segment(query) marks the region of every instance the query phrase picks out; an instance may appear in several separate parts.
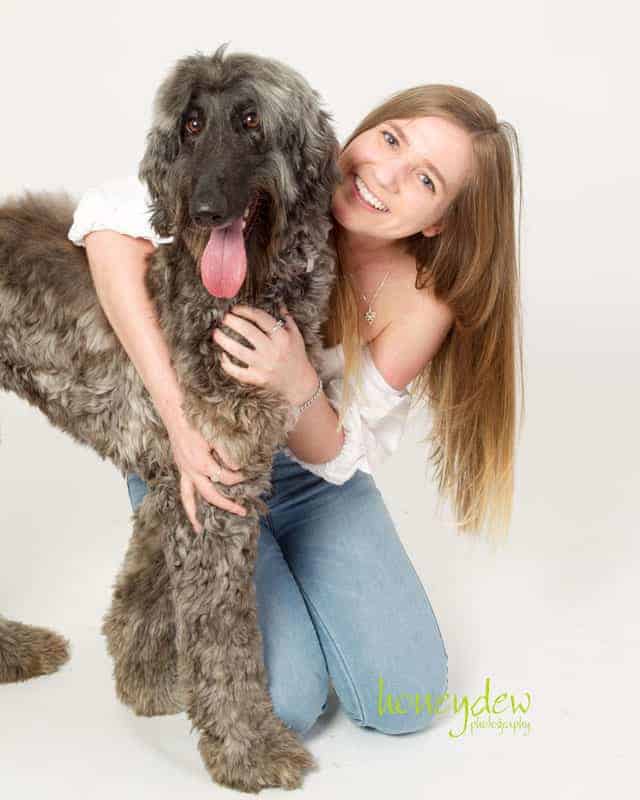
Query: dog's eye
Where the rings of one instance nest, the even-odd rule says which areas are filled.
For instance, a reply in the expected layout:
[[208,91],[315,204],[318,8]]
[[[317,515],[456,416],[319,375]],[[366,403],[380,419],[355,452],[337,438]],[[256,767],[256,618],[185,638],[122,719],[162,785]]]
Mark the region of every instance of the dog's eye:
[[246,127],[244,128],[253,129],[257,128],[259,124],[259,120],[257,112],[253,111],[248,111],[243,116],[243,125]]
[[185,115],[184,126],[184,130],[189,134],[193,136],[201,133],[203,129],[203,114],[198,108],[190,108]]
[[185,128],[189,134],[197,134],[201,132],[201,121],[197,118],[188,118],[185,123]]

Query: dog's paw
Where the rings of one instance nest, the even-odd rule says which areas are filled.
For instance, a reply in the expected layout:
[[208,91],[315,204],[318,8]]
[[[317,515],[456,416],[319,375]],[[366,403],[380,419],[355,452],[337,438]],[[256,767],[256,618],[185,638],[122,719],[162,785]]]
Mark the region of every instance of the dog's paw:
[[119,698],[130,706],[136,715],[149,717],[178,714],[186,710],[186,704],[175,689],[168,691],[162,691],[158,689],[154,692],[148,690],[144,693],[140,692],[134,701],[125,700],[122,694],[118,692]]
[[160,664],[156,666],[143,662],[123,659],[117,662],[114,670],[116,693],[119,700],[130,708],[136,715],[150,717],[176,714],[185,711],[186,703],[179,689],[177,676],[173,664],[168,666]]
[[224,741],[208,733],[202,734],[198,746],[207,770],[216,783],[241,791],[256,793],[265,788],[274,787],[291,790],[301,788],[304,771],[317,766],[313,757],[301,743],[293,732],[282,723],[278,731],[251,745],[236,739],[228,738]]

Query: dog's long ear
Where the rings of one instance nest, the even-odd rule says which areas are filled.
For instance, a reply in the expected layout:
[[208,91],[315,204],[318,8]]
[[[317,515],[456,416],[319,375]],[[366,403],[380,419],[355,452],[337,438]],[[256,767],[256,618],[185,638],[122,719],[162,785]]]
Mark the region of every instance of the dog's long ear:
[[176,217],[176,202],[177,192],[176,181],[172,168],[180,150],[180,129],[183,109],[188,98],[188,80],[182,74],[187,71],[190,59],[182,59],[161,84],[154,97],[152,126],[147,136],[146,149],[139,166],[138,177],[147,184],[152,203],[151,224],[160,236],[173,236]]
[[173,227],[176,217],[175,198],[176,194],[171,174],[171,166],[179,153],[179,133],[172,131],[166,131],[155,126],[148,134],[146,150],[139,167],[138,177],[147,184],[152,202],[152,212],[149,220],[159,236],[165,237],[173,235]]
[[333,129],[331,115],[320,107],[314,124],[306,129],[306,134],[302,146],[303,169],[307,181],[311,186],[315,186],[316,191],[325,192],[329,203],[338,182],[342,176],[338,167],[338,157],[340,153],[340,145]]
[[[291,229],[296,231],[298,223],[306,229],[309,237],[315,240],[320,247],[324,242],[331,224],[330,212],[333,193],[341,178],[338,163],[340,147],[333,128],[330,114],[321,108],[318,101],[309,106],[307,95],[307,102],[300,114],[300,120],[288,143],[295,171],[298,188],[295,206],[288,213]],[[318,95],[312,92],[317,100]]]
[[338,165],[338,159],[340,147],[333,128],[331,115],[323,109],[318,107],[315,114],[315,118],[311,120],[307,119],[303,128],[300,147],[301,161],[300,175],[305,183],[306,195],[313,199],[314,203],[326,212],[330,207],[332,195],[341,177]]

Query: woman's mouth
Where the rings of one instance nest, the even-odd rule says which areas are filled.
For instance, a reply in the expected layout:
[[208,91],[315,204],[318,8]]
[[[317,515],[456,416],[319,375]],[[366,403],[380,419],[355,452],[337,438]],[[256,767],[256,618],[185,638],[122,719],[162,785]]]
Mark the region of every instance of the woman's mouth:
[[354,192],[360,202],[370,210],[382,213],[389,213],[389,209],[370,191],[363,180],[355,173],[353,182],[354,186]]

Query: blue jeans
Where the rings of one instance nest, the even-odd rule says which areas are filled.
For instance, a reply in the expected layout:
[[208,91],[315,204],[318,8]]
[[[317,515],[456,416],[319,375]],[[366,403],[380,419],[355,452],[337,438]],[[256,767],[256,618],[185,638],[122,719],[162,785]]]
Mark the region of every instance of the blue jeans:
[[[263,638],[264,660],[274,711],[287,726],[304,734],[326,709],[330,678],[344,711],[356,724],[394,735],[422,730],[434,719],[424,696],[430,694],[434,705],[448,687],[447,654],[437,622],[426,593],[403,546],[374,479],[360,469],[342,485],[332,484],[308,471],[279,450],[273,460],[272,495],[262,495],[270,510],[261,519],[257,561],[254,575],[259,623]],[[143,479],[135,473],[129,473],[126,479],[132,506],[135,511],[148,489]]]

